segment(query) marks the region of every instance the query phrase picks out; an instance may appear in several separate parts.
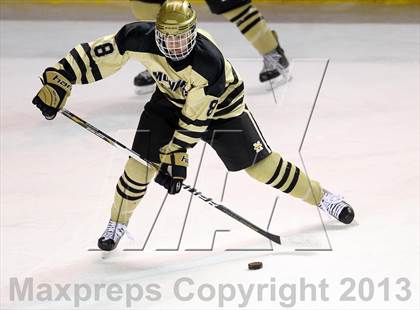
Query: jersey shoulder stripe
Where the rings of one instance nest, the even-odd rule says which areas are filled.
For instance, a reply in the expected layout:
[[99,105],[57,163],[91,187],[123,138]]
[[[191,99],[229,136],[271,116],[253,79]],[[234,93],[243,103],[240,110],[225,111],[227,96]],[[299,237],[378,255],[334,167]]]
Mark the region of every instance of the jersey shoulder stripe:
[[82,59],[76,48],[73,48],[70,52],[70,54],[74,59],[76,62],[78,67],[79,67],[81,74],[81,83],[83,84],[87,84],[88,82],[86,75],[86,69],[87,71],[85,64]]
[[89,60],[89,65],[91,69],[92,74],[96,82],[97,81],[102,79],[102,76],[98,67],[91,54],[91,49],[90,45],[86,43],[82,43],[81,45]]
[[218,104],[218,109],[222,109],[227,107],[231,102],[233,102],[236,97],[243,91],[244,91],[244,85],[242,81],[233,91],[229,93],[229,94],[223,101]]
[[217,117],[225,115],[233,111],[237,108],[242,104],[243,104],[244,97],[242,95],[239,99],[234,102],[227,107],[223,108],[224,109],[219,109],[214,113],[214,117]]
[[211,120],[209,119],[205,120],[201,120],[197,119],[196,120],[192,120],[183,114],[181,113],[179,117],[180,120],[184,122],[184,123],[188,125],[201,126],[208,126]]
[[66,58],[62,58],[59,62],[63,67],[65,74],[68,78],[71,83],[73,84],[75,83],[77,78],[75,73],[73,69],[70,64]]

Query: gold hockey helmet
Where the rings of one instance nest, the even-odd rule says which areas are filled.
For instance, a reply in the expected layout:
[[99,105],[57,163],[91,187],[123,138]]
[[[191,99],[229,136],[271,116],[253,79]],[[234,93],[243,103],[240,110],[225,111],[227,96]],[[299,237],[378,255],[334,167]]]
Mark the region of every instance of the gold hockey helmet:
[[191,52],[195,44],[197,32],[196,27],[197,18],[196,13],[192,8],[189,2],[185,0],[167,0],[162,5],[159,11],[156,19],[155,38],[158,48],[164,55],[166,57],[176,61],[186,58]]

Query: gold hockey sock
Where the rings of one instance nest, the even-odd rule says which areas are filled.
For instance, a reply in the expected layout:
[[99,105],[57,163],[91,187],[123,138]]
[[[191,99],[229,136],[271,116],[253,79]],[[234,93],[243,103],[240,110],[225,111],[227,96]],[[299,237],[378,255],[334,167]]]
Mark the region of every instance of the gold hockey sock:
[[263,17],[256,7],[251,4],[248,4],[223,13],[224,17],[236,25],[249,42],[254,46],[261,55],[267,54],[278,46],[278,42],[275,36],[268,26]]
[[252,166],[246,169],[246,171],[250,176],[259,181],[269,185],[295,197],[299,198],[312,205],[319,205],[323,194],[320,184],[317,181],[311,180],[297,167],[281,158],[280,154],[273,152],[269,156]]
[[156,19],[157,14],[162,4],[158,3],[153,3],[145,2],[138,0],[130,0],[131,9],[133,14],[138,20],[143,21],[155,21]]
[[114,201],[111,212],[111,220],[116,222],[125,224],[127,225],[130,218],[135,209],[145,194],[148,184],[155,174],[156,170],[148,167],[131,158],[127,162],[124,171],[117,184],[114,199]]

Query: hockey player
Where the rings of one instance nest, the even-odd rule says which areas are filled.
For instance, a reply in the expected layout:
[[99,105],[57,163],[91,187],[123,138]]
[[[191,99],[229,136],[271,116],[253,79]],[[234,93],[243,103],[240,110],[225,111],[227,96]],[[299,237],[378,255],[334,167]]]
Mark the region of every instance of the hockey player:
[[[160,165],[158,169],[146,166],[131,158],[127,161],[124,171],[118,181],[109,222],[98,243],[100,249],[109,251],[114,249],[125,232],[131,215],[145,194],[150,182],[157,172],[155,181],[166,188],[170,194],[178,193],[187,174],[188,160],[188,151],[201,139],[209,143],[215,150],[229,171],[245,170],[252,178],[319,207],[338,220],[347,224],[353,220],[354,210],[342,198],[323,189],[317,181],[311,180],[297,167],[283,158],[279,153],[271,151],[244,101],[244,85],[239,75],[214,44],[210,36],[196,28],[196,14],[187,0],[171,0],[164,3],[158,13],[156,22],[137,22],[126,25],[116,34],[103,37],[93,42],[80,44],[56,64],[43,72],[43,86],[32,101],[47,119],[53,119],[59,110],[63,108],[74,84],[92,83],[113,74],[130,59],[141,62],[152,74],[157,86],[156,90],[142,112],[132,148],[144,158]],[[236,136],[225,130],[241,131]]]
[[[282,83],[290,79],[288,71],[289,63],[285,55],[284,51],[279,44],[276,32],[269,29],[268,25],[259,11],[251,2],[251,0],[205,0],[213,14],[222,15],[228,20],[236,25],[241,32],[263,58],[263,67],[259,75],[260,82],[266,82],[278,78]],[[131,8],[134,15],[141,21],[154,21],[161,5],[165,0],[130,0]],[[155,82],[150,73],[146,70],[137,75],[134,79],[137,94],[144,94],[153,91]]]

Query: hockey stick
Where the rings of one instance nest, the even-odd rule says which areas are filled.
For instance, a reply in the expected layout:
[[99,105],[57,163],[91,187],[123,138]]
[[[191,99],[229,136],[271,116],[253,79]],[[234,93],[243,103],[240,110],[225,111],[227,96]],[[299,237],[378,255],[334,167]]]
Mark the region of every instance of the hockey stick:
[[[152,166],[157,168],[156,164],[142,158],[141,158],[139,154],[108,135],[82,119],[76,115],[65,109],[59,111],[65,116],[100,138],[113,146],[122,150],[128,155],[132,157],[141,163],[147,166]],[[186,184],[182,184],[182,188],[188,191],[193,195],[199,198],[205,202],[221,211],[245,225],[274,242],[278,244],[281,244],[280,236],[272,234],[250,222],[226,207],[218,203],[211,198],[207,197],[202,193],[195,188],[191,186]]]

